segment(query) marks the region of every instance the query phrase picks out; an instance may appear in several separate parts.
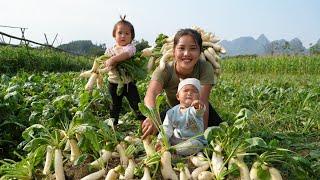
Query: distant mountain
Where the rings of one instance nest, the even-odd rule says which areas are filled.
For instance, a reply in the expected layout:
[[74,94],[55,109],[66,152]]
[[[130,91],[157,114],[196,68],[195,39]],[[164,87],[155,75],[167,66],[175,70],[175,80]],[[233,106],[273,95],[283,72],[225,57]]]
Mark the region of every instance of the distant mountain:
[[320,39],[319,39],[315,45],[314,43],[313,47],[312,45],[309,50],[311,54],[320,54]]
[[291,41],[287,41],[283,39],[270,42],[264,34],[261,34],[256,40],[253,38],[249,36],[250,37],[241,37],[231,41],[224,40],[220,42],[223,47],[227,50],[227,56],[248,55],[257,55],[278,54],[304,54],[308,53],[308,51],[303,45],[301,41],[297,38],[292,39]]
[[93,44],[91,40],[76,40],[78,41],[73,41],[69,43],[58,46],[58,48],[63,49],[63,50],[77,54],[84,55],[101,55],[103,54],[105,50],[105,46],[104,44],[100,45],[97,45]]

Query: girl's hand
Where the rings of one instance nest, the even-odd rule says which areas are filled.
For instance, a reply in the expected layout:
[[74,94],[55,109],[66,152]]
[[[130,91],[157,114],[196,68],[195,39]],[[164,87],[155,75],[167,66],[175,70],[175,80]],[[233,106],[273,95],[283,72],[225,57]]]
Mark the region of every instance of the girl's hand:
[[106,63],[104,63],[107,69],[107,70],[111,70],[112,69],[116,66],[116,62],[111,58],[109,58],[109,59],[104,62]]
[[204,104],[199,100],[194,100],[191,105],[192,106],[196,109],[199,110],[199,109],[203,109],[204,108]]

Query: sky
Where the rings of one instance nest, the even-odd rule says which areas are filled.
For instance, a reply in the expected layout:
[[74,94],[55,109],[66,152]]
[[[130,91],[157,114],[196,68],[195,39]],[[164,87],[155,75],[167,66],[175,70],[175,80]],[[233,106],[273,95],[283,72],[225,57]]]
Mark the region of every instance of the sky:
[[[264,34],[270,41],[282,39],[291,40],[296,37],[300,39],[305,47],[309,47],[310,43],[316,43],[320,37],[320,0],[208,0],[115,0],[111,1],[107,0],[0,0],[0,25],[25,27],[25,38],[43,43],[45,42],[44,32],[47,37],[50,44],[58,33],[57,39],[54,44],[55,46],[77,40],[90,40],[96,44],[100,44],[105,43],[108,47],[115,43],[112,34],[114,24],[120,19],[119,16],[126,14],[126,19],[134,25],[136,33],[136,40],[140,41],[142,39],[146,40],[152,45],[155,39],[160,32],[168,35],[174,35],[176,31],[182,28],[188,28],[194,25],[198,26],[209,32],[213,33],[222,39],[227,40],[231,40],[245,36],[251,36],[256,39],[260,34]],[[0,27],[0,31],[9,34],[20,37],[21,33],[20,29],[15,29]],[[3,39],[8,42],[8,38]],[[14,39],[10,42],[15,43]]]

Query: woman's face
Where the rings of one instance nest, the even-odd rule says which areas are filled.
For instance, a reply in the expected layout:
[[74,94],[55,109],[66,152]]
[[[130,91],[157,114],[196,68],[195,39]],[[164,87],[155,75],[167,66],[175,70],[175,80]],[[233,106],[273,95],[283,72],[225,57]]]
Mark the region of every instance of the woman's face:
[[132,39],[132,35],[130,29],[130,27],[124,24],[121,24],[117,25],[117,28],[115,34],[115,38],[117,45],[121,46],[125,46],[129,44],[130,42],[131,44]]
[[192,70],[194,66],[197,62],[199,58],[200,54],[200,48],[197,44],[193,37],[189,35],[183,35],[185,36],[181,36],[179,40],[174,49],[174,56],[177,63],[178,69],[183,70]]

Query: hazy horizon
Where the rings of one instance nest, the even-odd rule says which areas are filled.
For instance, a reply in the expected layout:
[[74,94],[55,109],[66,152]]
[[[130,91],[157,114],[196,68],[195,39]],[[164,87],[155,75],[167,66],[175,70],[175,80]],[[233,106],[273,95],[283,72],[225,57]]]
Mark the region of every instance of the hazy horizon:
[[[319,21],[320,13],[318,9],[320,6],[320,1],[314,0],[305,1],[299,0],[284,0],[280,1],[272,0],[264,0],[260,1],[250,0],[227,0],[222,2],[215,0],[194,1],[190,0],[180,1],[181,0],[171,1],[167,0],[157,1],[135,0],[110,1],[96,0],[89,1],[81,0],[76,1],[74,0],[65,1],[61,0],[52,1],[46,0],[1,0],[1,9],[0,14],[1,18],[0,25],[15,26],[26,27],[25,38],[40,42],[45,42],[44,33],[46,33],[50,44],[58,32],[58,37],[55,46],[77,40],[90,40],[96,44],[100,44],[104,43],[108,46],[112,45],[114,41],[111,34],[113,26],[119,19],[120,14],[126,14],[129,21],[134,25],[136,32],[136,40],[146,39],[151,45],[159,33],[164,33],[168,35],[172,35],[179,29],[189,27],[196,25],[207,31],[213,32],[223,40],[230,41],[240,37],[250,36],[257,40],[259,35],[264,34],[270,41],[284,39],[289,41],[295,38],[299,38],[307,49],[310,43],[315,44],[320,38],[320,25]],[[20,37],[21,33],[19,29],[11,29],[0,27],[0,31]],[[10,41],[6,37],[5,41]]]

